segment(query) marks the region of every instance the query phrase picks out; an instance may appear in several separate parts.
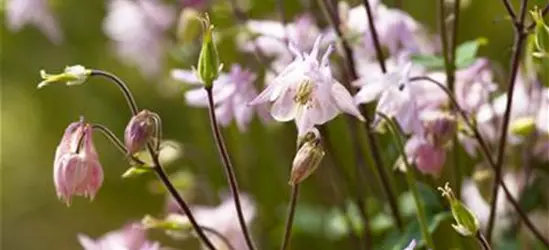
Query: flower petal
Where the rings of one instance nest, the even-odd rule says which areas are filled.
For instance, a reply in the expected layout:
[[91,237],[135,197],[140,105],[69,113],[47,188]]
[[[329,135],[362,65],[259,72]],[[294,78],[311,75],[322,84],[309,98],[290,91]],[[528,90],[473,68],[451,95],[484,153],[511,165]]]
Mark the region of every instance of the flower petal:
[[336,82],[332,84],[331,94],[337,105],[341,110],[356,117],[360,120],[363,121],[365,120],[356,106],[353,101],[353,99],[349,92],[348,92],[340,83]]
[[296,117],[296,111],[297,106],[294,101],[292,91],[289,89],[283,93],[274,103],[271,110],[271,114],[275,120],[284,122],[292,120]]

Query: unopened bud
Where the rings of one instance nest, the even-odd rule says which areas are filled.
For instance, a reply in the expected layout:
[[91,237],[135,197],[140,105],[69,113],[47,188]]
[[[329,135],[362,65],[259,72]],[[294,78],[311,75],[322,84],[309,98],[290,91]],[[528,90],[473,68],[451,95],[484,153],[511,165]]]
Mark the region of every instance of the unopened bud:
[[442,196],[446,198],[449,202],[451,207],[451,211],[456,223],[451,226],[459,233],[464,236],[473,236],[478,232],[479,228],[479,222],[475,215],[459,200],[455,196],[448,183],[447,182],[443,188],[439,187],[438,189],[442,192]]
[[308,141],[303,144],[297,152],[293,162],[289,184],[293,186],[300,183],[312,174],[316,170],[325,154],[325,153],[320,143],[320,140],[316,139],[318,140]]
[[213,40],[213,32],[214,26],[210,23],[209,16],[205,15],[204,19],[202,19],[204,28],[204,32],[201,51],[199,56],[197,68],[198,77],[200,78],[205,87],[212,87],[213,83],[218,77],[222,67],[220,63],[219,57],[215,43]]
[[75,85],[79,85],[85,82],[87,78],[91,73],[91,71],[80,65],[73,66],[67,66],[62,74],[49,74],[45,72],[46,71],[41,69],[40,74],[43,81],[39,83],[37,87],[40,88],[44,87],[50,84],[50,83],[59,82],[63,83],[64,81],[68,86]]
[[146,145],[152,137],[155,123],[154,122],[154,114],[147,110],[143,110],[133,117],[128,124],[125,130],[124,137],[128,155],[132,155],[137,152]]
[[523,136],[527,136],[534,132],[536,128],[535,119],[532,117],[522,117],[524,118],[520,118],[516,119],[510,123],[509,128],[512,133],[516,135]]

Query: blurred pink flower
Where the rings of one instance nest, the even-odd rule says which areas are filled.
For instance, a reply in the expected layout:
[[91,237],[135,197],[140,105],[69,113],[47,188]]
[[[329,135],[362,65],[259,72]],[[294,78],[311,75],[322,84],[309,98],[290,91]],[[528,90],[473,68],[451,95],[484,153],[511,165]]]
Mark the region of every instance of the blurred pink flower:
[[298,135],[301,136],[312,129],[317,125],[323,124],[332,119],[341,112],[345,112],[355,116],[360,120],[364,120],[358,109],[354,103],[352,97],[349,93],[337,80],[333,78],[329,64],[329,56],[333,49],[331,45],[327,50],[319,62],[318,57],[321,37],[319,36],[316,40],[310,54],[302,53],[296,48],[290,44],[289,48],[296,57],[267,87],[259,96],[250,103],[253,105],[266,102],[274,102],[271,110],[271,114],[276,120],[284,122],[286,121],[295,120],[298,130]]
[[98,157],[92,138],[92,129],[91,125],[84,123],[83,118],[81,121],[71,123],[66,129],[62,139],[56,150],[54,162],[54,182],[58,198],[62,200],[68,205],[71,203],[71,198],[73,195],[89,197],[92,201],[103,182],[103,170],[100,164]]
[[[253,115],[254,107],[251,107],[247,104],[257,96],[257,91],[254,85],[256,78],[256,74],[247,69],[242,68],[240,65],[236,64],[231,67],[230,73],[222,73],[213,85],[213,96],[215,107],[215,112],[219,122],[223,126],[228,126],[234,118],[240,131],[246,131]],[[189,70],[176,69],[171,72],[173,78],[180,81],[201,87],[192,89],[185,93],[185,97],[187,104],[197,107],[208,107],[208,102],[207,95],[195,73]],[[257,106],[256,110],[264,121],[268,120],[267,109],[263,106]]]
[[63,41],[63,37],[56,21],[53,16],[46,0],[8,0],[6,4],[7,25],[10,30],[14,31],[18,31],[23,28],[27,23],[35,26],[43,33],[47,36],[49,40],[55,44],[59,44]]
[[116,231],[109,232],[98,239],[94,240],[87,236],[82,234],[78,234],[78,239],[84,250],[161,250],[159,242],[151,242],[146,239],[146,233],[139,223],[131,223]]
[[[238,219],[233,198],[231,197],[226,197],[223,202],[223,203],[216,207],[200,206],[195,206],[192,210],[196,220],[200,226],[210,228],[215,230],[227,238],[234,249],[246,249],[247,247]],[[240,199],[245,222],[248,228],[256,216],[256,210],[254,201],[247,194],[240,194]],[[218,249],[228,249],[224,241],[214,234],[206,232],[209,238],[216,247]],[[168,216],[167,220],[183,224],[187,224],[188,220],[186,216],[179,214],[172,214]],[[177,233],[172,236],[178,237]]]
[[137,66],[142,73],[147,76],[151,76],[158,73],[162,66],[164,57],[166,40],[164,34],[173,22],[175,17],[175,13],[173,8],[158,0],[110,0],[108,3],[107,14],[103,23],[103,29],[107,36],[112,40],[118,56],[127,64]]
[[446,153],[444,147],[438,147],[432,144],[420,135],[413,135],[408,141],[405,146],[406,155],[408,159],[415,163],[419,171],[425,174],[430,174],[436,177],[440,175],[441,171],[446,159]]

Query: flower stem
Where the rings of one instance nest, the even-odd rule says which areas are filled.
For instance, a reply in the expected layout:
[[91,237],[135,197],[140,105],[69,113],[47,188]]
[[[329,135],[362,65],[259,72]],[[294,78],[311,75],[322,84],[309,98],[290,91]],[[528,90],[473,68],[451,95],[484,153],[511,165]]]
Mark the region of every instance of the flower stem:
[[285,250],[288,249],[290,243],[292,227],[297,203],[297,201],[299,194],[299,184],[296,184],[292,186],[290,202],[288,208],[288,213],[285,226],[285,230],[281,248],[281,250]]
[[159,160],[158,155],[154,150],[153,146],[149,143],[147,146],[148,151],[152,159],[153,163],[153,167],[158,177],[171,195],[177,203],[189,220],[194,229],[198,236],[206,246],[208,248],[211,250],[216,250],[216,248],[208,238],[204,232],[202,228],[198,223],[194,217],[190,208],[184,200],[179,194],[169,179],[169,178],[163,169]]
[[420,227],[422,236],[424,239],[428,248],[434,250],[435,248],[432,238],[428,230],[428,224],[424,207],[424,202],[421,197],[417,185],[416,181],[414,176],[413,169],[406,155],[404,148],[404,144],[401,137],[399,130],[393,119],[392,119],[381,113],[377,113],[389,124],[389,129],[392,134],[399,151],[403,159],[404,163],[406,167],[406,178],[411,190],[415,203],[418,215],[418,220]]
[[115,75],[109,72],[101,70],[96,69],[92,69],[91,72],[90,76],[101,76],[106,78],[110,80],[117,85],[122,92],[130,109],[132,113],[132,115],[136,115],[138,112],[138,107],[134,97],[133,96],[126,83],[118,77]]
[[[424,80],[428,81],[436,85],[444,91],[448,96],[469,129],[471,129],[475,138],[479,144],[481,150],[480,150],[484,157],[488,161],[488,165],[493,169],[496,170],[496,165],[494,160],[491,156],[491,152],[482,136],[477,128],[469,118],[463,109],[459,105],[448,89],[441,83],[429,77],[422,76],[420,77],[414,77],[410,79],[411,81]],[[500,179],[498,183],[502,188],[506,196],[506,199],[510,202],[514,209],[525,224],[528,229],[533,233],[536,238],[540,241],[547,247],[549,247],[549,243],[544,237],[542,233],[538,230],[536,228],[530,220],[527,215],[520,207],[520,205],[510,192],[506,184]]]
[[[511,107],[513,102],[513,96],[515,87],[516,79],[518,73],[522,48],[527,35],[524,32],[524,21],[526,14],[527,4],[528,0],[522,0],[519,19],[514,18],[515,23],[515,39],[513,47],[513,53],[511,61],[511,73],[508,80],[507,101],[503,119],[503,124],[500,132],[499,143],[496,162],[495,165],[495,180],[492,191],[491,202],[491,207],[487,230],[487,239],[489,243],[491,241],[493,229],[495,224],[495,217],[499,188],[498,183],[502,181],[502,167],[504,159],[506,145],[511,111]],[[509,13],[512,14],[512,8]],[[508,2],[504,0],[504,4]]]
[[220,130],[215,113],[215,110],[213,97],[212,88],[204,88],[207,93],[208,101],[208,107],[210,119],[210,123],[212,131],[222,162],[223,162],[225,174],[228,180],[232,195],[234,200],[235,206],[237,213],[238,220],[247,245],[250,250],[255,250],[250,234],[246,225],[245,219],[243,213],[240,200],[238,183],[235,174],[234,169],[230,160],[229,155],[227,150],[222,136]]
[[480,245],[482,246],[483,250],[492,250],[491,246],[490,245],[484,236],[481,232],[482,231],[478,231],[476,235],[475,236],[478,240]]
[[386,66],[384,60],[384,58],[379,40],[376,28],[374,22],[373,16],[369,0],[363,0],[368,20],[368,23],[372,40],[375,50],[377,59],[381,69],[383,73],[387,72]]

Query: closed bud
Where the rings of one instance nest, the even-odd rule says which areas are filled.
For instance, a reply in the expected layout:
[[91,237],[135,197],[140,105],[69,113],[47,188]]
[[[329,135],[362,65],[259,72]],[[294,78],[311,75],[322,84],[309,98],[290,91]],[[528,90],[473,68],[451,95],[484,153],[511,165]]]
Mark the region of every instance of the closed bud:
[[293,161],[290,179],[289,184],[293,186],[300,183],[312,174],[316,170],[325,154],[319,139],[315,139],[306,142],[300,147]]
[[451,226],[460,234],[464,236],[475,236],[479,229],[479,222],[475,215],[459,200],[455,196],[448,183],[447,182],[443,188],[439,187],[438,189],[442,192],[442,196],[448,200],[450,204],[452,214],[456,223]]
[[155,114],[147,110],[143,110],[136,115],[132,117],[125,130],[124,137],[128,155],[133,155],[144,147],[150,140],[154,133],[154,128],[155,124],[154,119]]
[[199,56],[197,68],[198,77],[207,88],[212,87],[213,83],[218,77],[222,67],[222,63],[221,65],[220,62],[216,46],[213,37],[213,32],[214,26],[210,23],[209,16],[205,15],[204,19],[202,19],[204,28],[204,32],[201,51]]
[[56,82],[65,83],[69,86],[74,85],[79,85],[85,82],[88,77],[91,73],[91,71],[80,65],[76,65],[72,66],[67,66],[62,74],[47,74],[44,69],[40,71],[41,77],[43,81],[39,83],[37,87],[40,88],[44,87],[52,83]]
[[66,130],[64,135],[60,143],[57,148],[54,163],[54,183],[58,197],[69,205],[73,195],[88,197],[93,200],[103,181],[103,171],[99,161],[95,147],[92,140],[92,126],[81,121],[70,124]]

